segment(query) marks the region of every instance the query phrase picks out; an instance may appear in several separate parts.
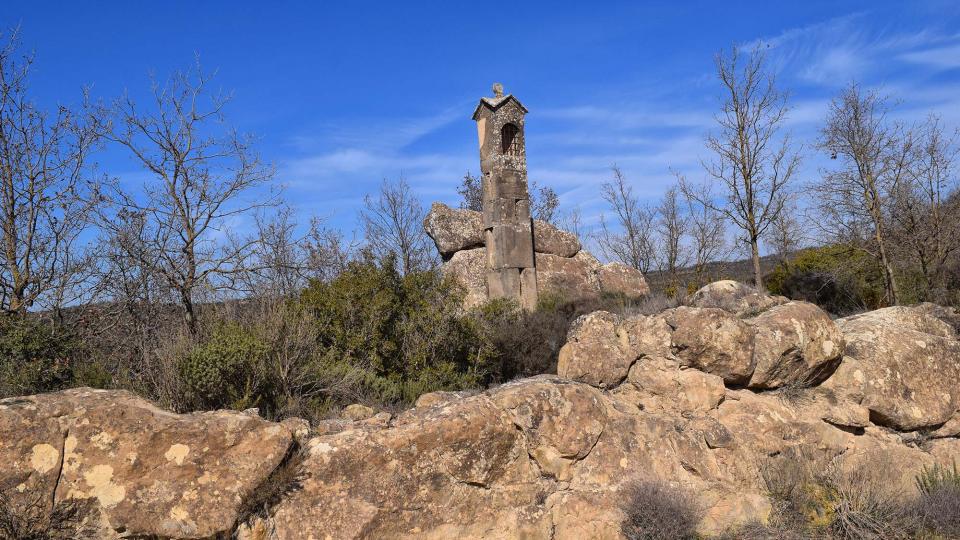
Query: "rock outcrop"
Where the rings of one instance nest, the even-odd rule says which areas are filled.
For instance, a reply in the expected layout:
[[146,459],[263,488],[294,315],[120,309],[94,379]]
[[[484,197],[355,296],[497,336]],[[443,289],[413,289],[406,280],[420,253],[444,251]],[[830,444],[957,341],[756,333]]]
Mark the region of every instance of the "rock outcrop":
[[[753,299],[766,310],[744,309],[735,301],[716,307],[685,307],[650,316],[621,317],[600,311],[578,319],[561,354],[559,373],[518,380],[481,393],[439,392],[422,396],[414,408],[393,416],[355,407],[342,418],[319,423],[303,443],[299,480],[241,529],[240,537],[285,539],[354,538],[521,538],[542,539],[621,538],[625,487],[637,479],[656,479],[690,490],[705,509],[700,532],[713,535],[745,521],[766,519],[771,510],[761,472],[765,459],[808,451],[849,464],[881,462],[891,481],[909,494],[919,468],[960,458],[960,422],[955,384],[960,342],[950,321],[956,312],[923,306],[890,308],[834,321],[810,304]],[[103,537],[203,538],[230,534],[246,501],[290,452],[299,422],[270,423],[243,413],[226,412],[180,415],[164,412],[127,393],[83,389],[0,401],[0,484],[5,494],[59,504],[71,498],[90,501]]]
[[[828,382],[830,387],[862,403],[875,423],[900,430],[912,430],[938,427],[955,417],[960,401],[960,342],[953,326],[924,307],[890,307],[837,320],[846,340],[845,355],[836,375]],[[952,315],[946,311],[944,318]]]
[[221,411],[180,416],[164,411],[127,392],[78,389],[55,393],[0,400],[0,483],[12,509],[40,503],[45,511],[72,498],[94,502],[94,511],[85,517],[101,539],[119,537],[207,538],[229,533],[239,518],[244,503],[282,461],[293,443],[293,434],[287,425],[271,423],[245,413]]
[[[603,264],[582,248],[576,236],[541,220],[534,220],[533,239],[539,292],[559,294],[570,299],[595,296],[603,292],[639,297],[649,293],[649,287],[640,271],[619,263]],[[441,203],[434,203],[424,222],[425,229],[434,242],[443,260],[443,272],[452,276],[466,289],[465,303],[468,308],[486,302],[486,253],[484,245],[481,212],[451,208]]]

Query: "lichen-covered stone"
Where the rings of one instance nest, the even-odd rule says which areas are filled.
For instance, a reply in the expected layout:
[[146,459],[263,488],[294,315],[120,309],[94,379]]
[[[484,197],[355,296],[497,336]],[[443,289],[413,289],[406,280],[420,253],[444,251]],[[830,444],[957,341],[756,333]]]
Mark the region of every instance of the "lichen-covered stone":
[[642,273],[634,268],[619,262],[612,262],[601,266],[598,272],[598,278],[602,292],[622,295],[635,298],[647,295],[650,291],[649,287]]
[[660,315],[672,329],[671,340],[673,353],[682,364],[722,377],[727,384],[740,385],[746,384],[753,373],[755,365],[754,354],[754,342],[755,332],[753,328],[729,312],[716,308],[677,307],[664,312]]
[[839,328],[826,312],[811,303],[795,301],[775,306],[755,317],[746,321],[756,329],[754,356],[757,365],[749,383],[750,387],[770,389],[789,384],[812,385],[828,377],[839,363],[844,347],[844,340]]
[[948,421],[955,413],[960,403],[960,344],[952,327],[922,308],[890,307],[836,321],[846,340],[845,356],[840,367],[828,381],[829,386],[847,395],[862,395],[862,406],[869,409],[875,423],[901,430],[911,430],[940,425]]
[[710,308],[719,308],[739,316],[753,316],[776,305],[786,303],[788,299],[781,296],[773,296],[757,290],[755,287],[739,282],[731,280],[720,280],[706,285],[692,294],[689,300],[689,305],[693,307]]
[[454,209],[442,203],[434,202],[424,221],[424,229],[434,242],[439,253],[444,260],[449,260],[455,253],[459,251],[484,247],[482,217],[480,212],[462,209]]
[[631,364],[635,358],[625,351],[617,335],[618,317],[605,311],[598,311],[583,316],[574,322],[568,334],[568,341],[559,351],[557,373],[562,377],[605,388],[617,385],[626,377]]
[[88,517],[102,527],[98,538],[125,537],[203,538],[230,534],[244,499],[251,495],[283,459],[293,440],[293,434],[284,426],[238,412],[221,411],[180,415],[164,411],[125,391],[106,391],[83,388],[48,394],[0,400],[0,485],[25,485],[8,493],[15,506],[35,498],[48,508],[70,499],[87,499],[102,518]]

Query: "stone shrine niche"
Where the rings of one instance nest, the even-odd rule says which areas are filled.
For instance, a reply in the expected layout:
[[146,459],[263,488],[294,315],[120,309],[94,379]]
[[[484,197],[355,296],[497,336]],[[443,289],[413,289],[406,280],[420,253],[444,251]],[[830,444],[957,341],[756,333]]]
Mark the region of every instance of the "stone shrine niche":
[[494,84],[494,97],[482,97],[472,116],[477,123],[483,188],[483,212],[484,242],[486,250],[486,281],[488,298],[514,298],[526,309],[535,309],[538,298],[538,290],[533,243],[533,222],[531,218],[524,141],[524,121],[527,110],[512,94],[504,95],[502,85]]

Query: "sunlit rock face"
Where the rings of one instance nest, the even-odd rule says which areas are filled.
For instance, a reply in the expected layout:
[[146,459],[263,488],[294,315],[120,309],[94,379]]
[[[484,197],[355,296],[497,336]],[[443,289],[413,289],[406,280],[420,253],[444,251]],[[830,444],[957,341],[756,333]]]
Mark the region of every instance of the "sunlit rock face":
[[[739,523],[765,519],[771,510],[760,468],[767,457],[807,451],[852,465],[882,459],[891,484],[907,496],[915,491],[914,476],[924,466],[960,459],[960,425],[951,384],[960,348],[951,310],[926,306],[890,308],[834,321],[810,304],[756,299],[767,309],[742,311],[734,301],[720,307],[684,307],[649,316],[623,317],[602,311],[578,318],[561,353],[559,373],[518,380],[483,392],[438,392],[422,396],[415,407],[395,415],[357,406],[306,431],[301,420],[270,423],[250,414],[223,411],[184,415],[165,412],[126,392],[81,389],[0,401],[0,486],[10,501],[40,500],[48,508],[72,500],[88,501],[88,519],[102,537],[204,538],[235,535],[244,539],[399,538],[621,538],[625,487],[637,480],[658,479],[693,492],[704,511],[699,528],[704,535],[722,532]],[[268,477],[292,463],[283,459],[300,444],[295,480],[275,491]],[[239,514],[252,495],[275,493],[256,515]],[[917,426],[925,427],[923,443],[918,445]]]
[[[582,247],[576,236],[541,220],[533,220],[533,246],[539,295],[544,293],[570,299],[593,298],[605,292],[635,298],[649,294],[649,288],[643,274],[634,268],[616,262],[603,264]],[[465,306],[472,307],[485,303],[489,297],[487,278],[487,252],[484,241],[483,218],[480,212],[463,209],[453,209],[441,203],[434,203],[424,222],[425,229],[434,242],[443,260],[442,272],[452,276],[466,291]]]

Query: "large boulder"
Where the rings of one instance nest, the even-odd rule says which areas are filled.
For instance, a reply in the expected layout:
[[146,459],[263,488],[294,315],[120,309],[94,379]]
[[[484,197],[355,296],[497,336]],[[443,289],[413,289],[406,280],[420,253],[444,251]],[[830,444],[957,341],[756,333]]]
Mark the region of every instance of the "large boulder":
[[[434,202],[424,221],[424,227],[427,233],[433,240],[443,259],[447,260],[457,251],[484,247],[483,222],[481,213],[473,210],[452,208],[442,203]],[[542,253],[568,258],[573,257],[582,248],[576,236],[541,220],[534,220],[534,249],[536,253]]]
[[568,342],[559,350],[557,373],[562,377],[604,388],[612,387],[619,384],[626,377],[631,364],[636,357],[628,353],[622,345],[617,332],[619,317],[604,311],[598,311],[580,317],[573,324],[568,334]]
[[706,285],[692,294],[688,302],[691,307],[712,308],[719,308],[740,316],[749,316],[757,314],[776,305],[786,303],[788,299],[781,296],[773,296],[760,291],[756,287],[732,280],[721,280]]
[[744,385],[749,381],[755,366],[754,353],[755,329],[730,313],[719,308],[699,308],[683,306],[665,311],[660,315],[672,329],[671,342],[673,353],[683,365],[722,377],[728,385]]
[[125,391],[107,391],[82,388],[55,393],[0,400],[0,484],[10,504],[7,510],[15,512],[26,505],[41,504],[46,511],[71,499],[89,502],[90,513],[86,520],[100,529],[96,538],[132,537],[205,538],[230,535],[244,503],[285,457],[294,440],[289,428],[243,413],[222,411],[184,415],[169,413]]
[[467,309],[483,304],[487,299],[486,266],[486,248],[480,248],[458,251],[447,261],[442,265],[441,270],[445,276],[450,276],[466,290],[464,305]]
[[634,268],[619,262],[612,262],[604,265],[599,269],[598,273],[599,285],[602,292],[607,293],[620,294],[629,297],[640,297],[649,294],[650,290],[648,285],[642,273]]
[[805,302],[789,302],[771,308],[746,322],[756,329],[754,352],[756,367],[748,386],[755,388],[767,389],[796,384],[810,386],[820,382],[831,374],[841,359],[844,347],[843,334],[828,314],[815,305]]
[[581,245],[576,235],[558,228],[542,220],[534,220],[534,249],[536,253],[541,253],[554,255],[562,257],[574,257],[581,249]]
[[454,209],[442,203],[434,202],[424,221],[424,229],[433,240],[442,258],[446,261],[458,251],[484,247],[484,242],[482,216],[480,212],[463,209]]
[[538,253],[535,256],[536,260],[538,287],[540,294],[555,294],[568,298],[581,298],[599,295],[600,290],[599,273],[602,266],[593,256],[581,250],[573,257],[568,258],[555,255]]
[[852,399],[859,399],[870,412],[872,420],[877,424],[905,431],[938,426],[945,423],[955,414],[960,403],[960,343],[952,326],[922,308],[900,306],[882,309],[837,320],[846,342],[845,355],[841,365],[824,385]]

